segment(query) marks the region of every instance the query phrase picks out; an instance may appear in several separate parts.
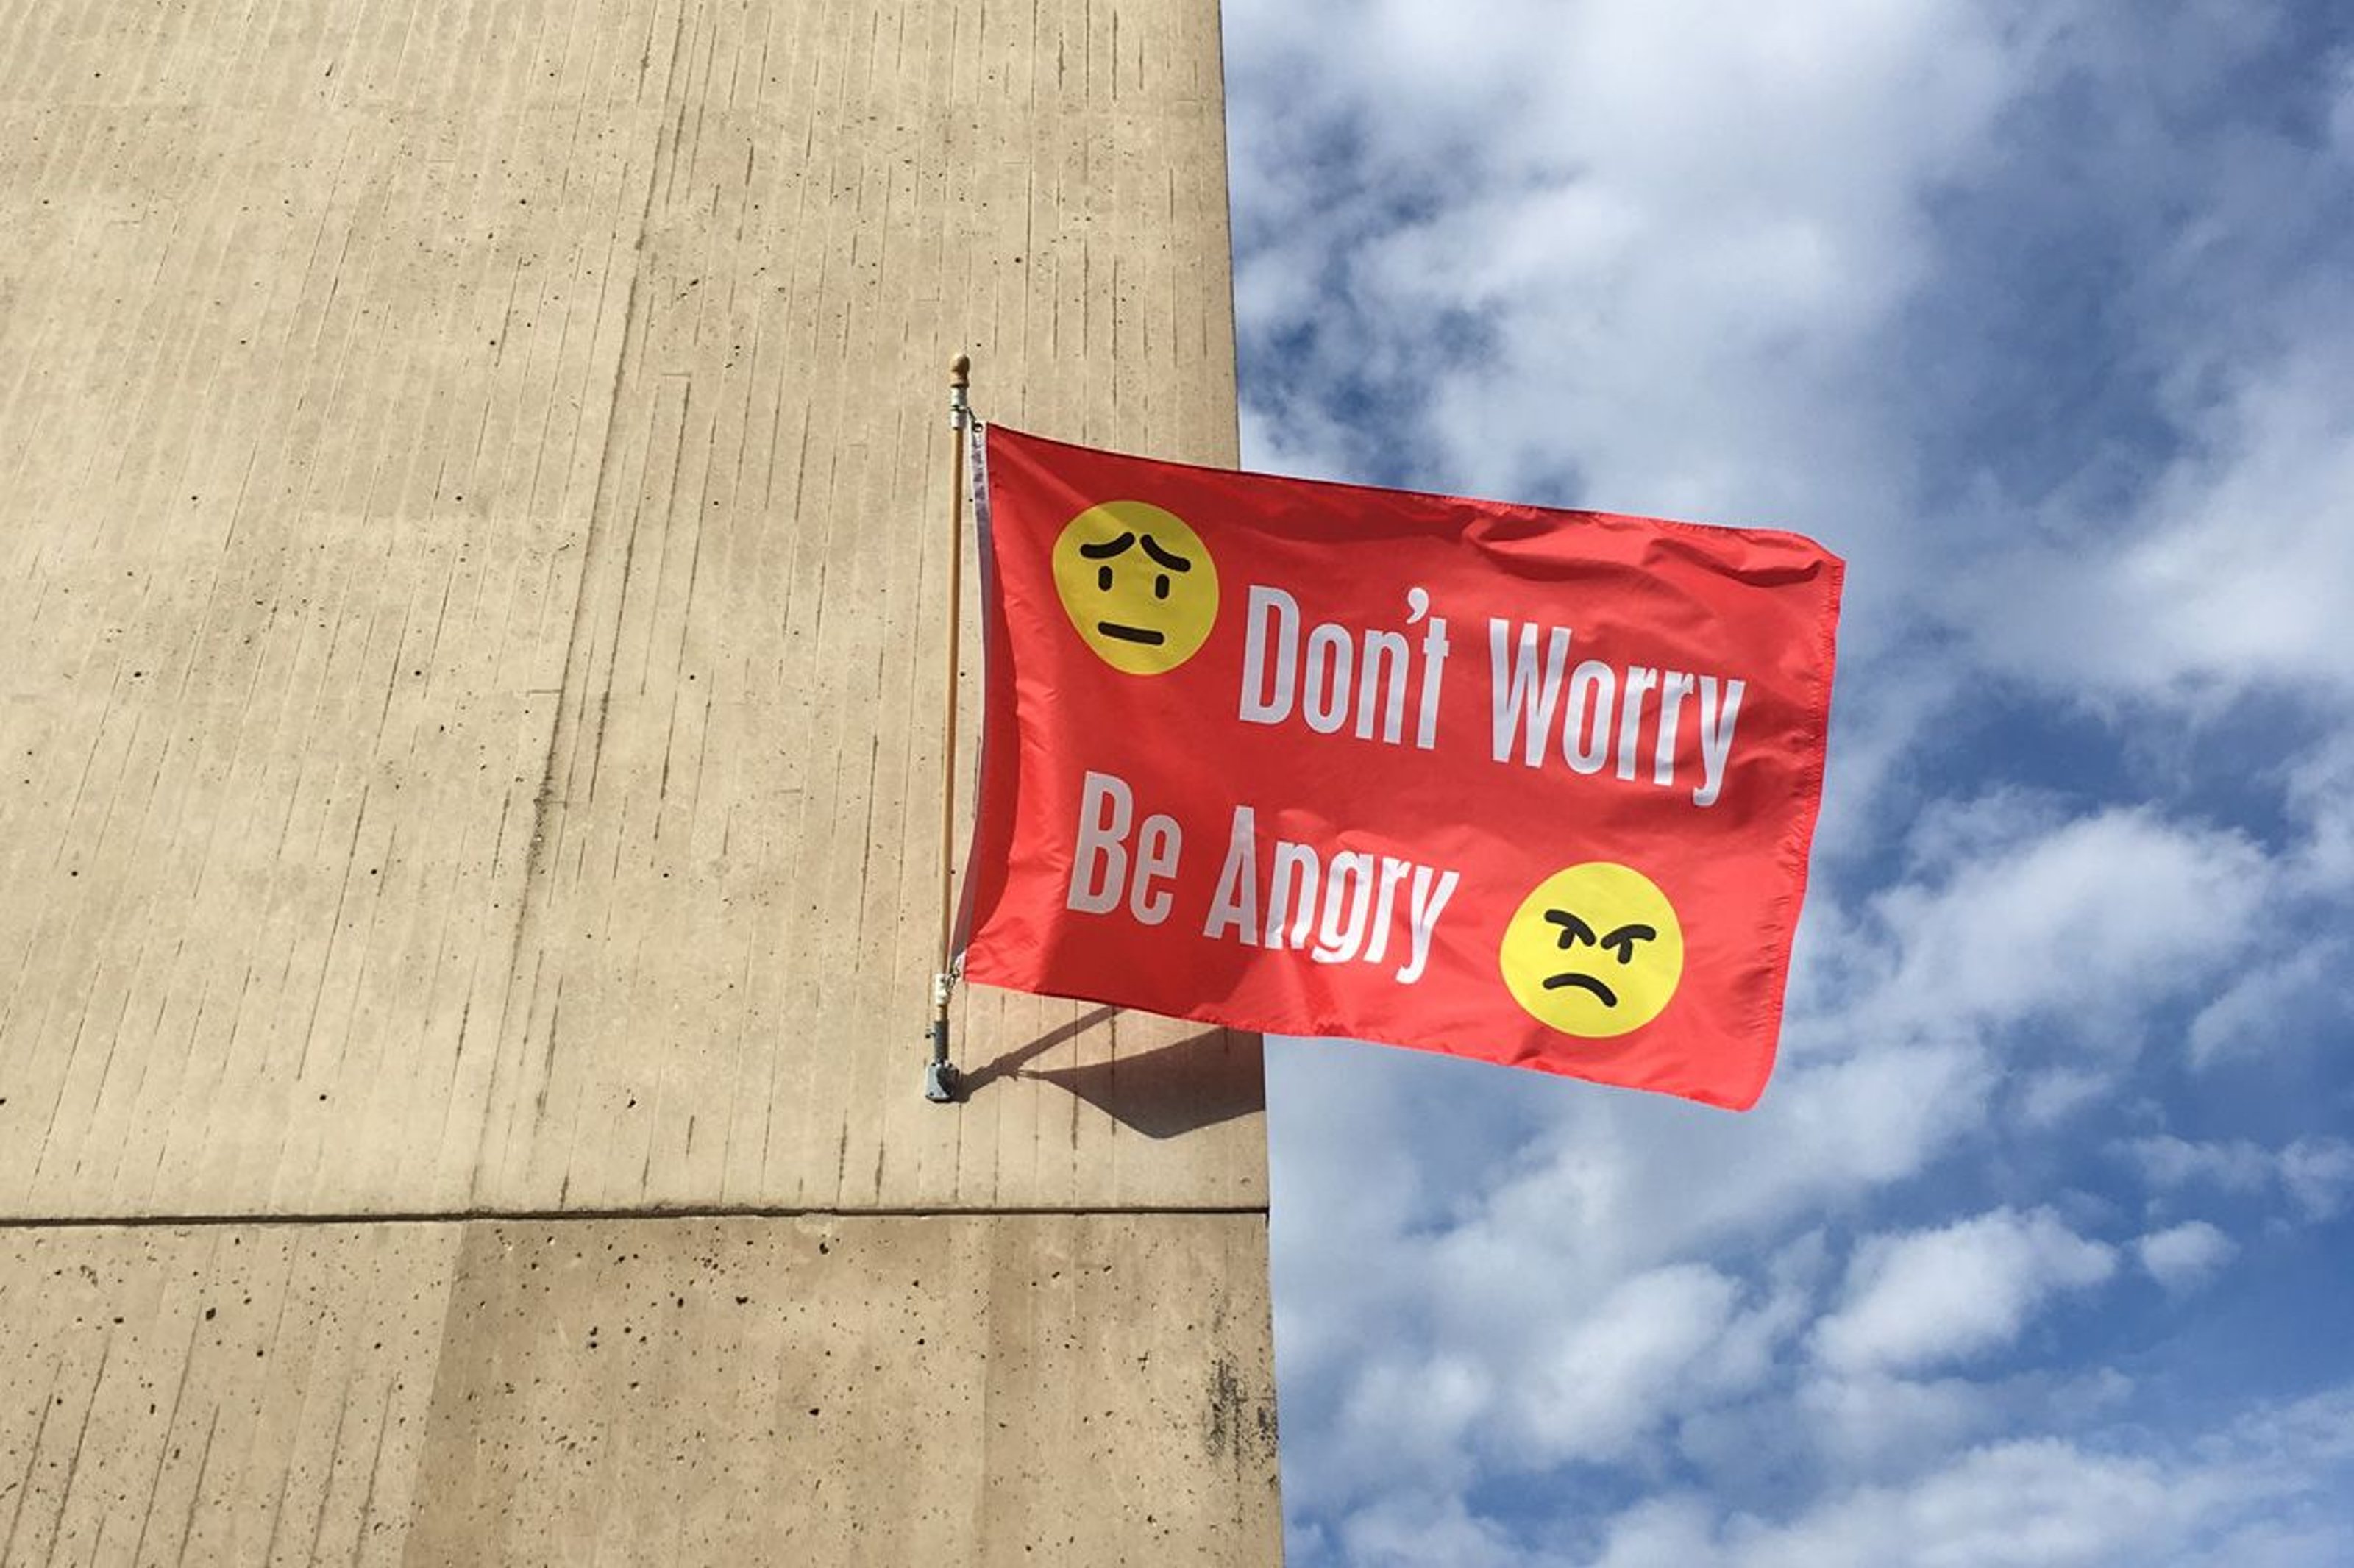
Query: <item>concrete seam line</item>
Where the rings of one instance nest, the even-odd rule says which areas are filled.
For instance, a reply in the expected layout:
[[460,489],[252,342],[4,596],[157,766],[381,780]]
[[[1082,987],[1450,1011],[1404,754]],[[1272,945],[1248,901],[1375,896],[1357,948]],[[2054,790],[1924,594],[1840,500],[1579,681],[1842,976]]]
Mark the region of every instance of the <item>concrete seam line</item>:
[[1268,1215],[1267,1204],[1144,1204],[1137,1205],[823,1208],[746,1205],[649,1209],[504,1210],[331,1213],[193,1213],[106,1215],[33,1215],[0,1217],[0,1234],[10,1231],[355,1225],[506,1224],[586,1222],[826,1218],[846,1219],[1044,1217]]

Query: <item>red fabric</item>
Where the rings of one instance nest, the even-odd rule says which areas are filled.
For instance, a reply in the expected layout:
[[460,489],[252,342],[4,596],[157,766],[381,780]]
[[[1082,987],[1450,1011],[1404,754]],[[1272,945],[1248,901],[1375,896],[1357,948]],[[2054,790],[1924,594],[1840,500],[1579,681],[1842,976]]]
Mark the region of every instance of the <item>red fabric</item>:
[[[992,427],[986,431],[983,494],[987,717],[976,838],[968,870],[966,977],[978,981],[1272,1033],[1347,1037],[1428,1049],[1747,1108],[1770,1073],[1819,793],[1842,563],[1802,536],[1238,474],[1103,453]],[[1550,684],[1553,702],[1531,766],[1529,732]],[[1277,681],[1285,645],[1294,649],[1288,706]]]

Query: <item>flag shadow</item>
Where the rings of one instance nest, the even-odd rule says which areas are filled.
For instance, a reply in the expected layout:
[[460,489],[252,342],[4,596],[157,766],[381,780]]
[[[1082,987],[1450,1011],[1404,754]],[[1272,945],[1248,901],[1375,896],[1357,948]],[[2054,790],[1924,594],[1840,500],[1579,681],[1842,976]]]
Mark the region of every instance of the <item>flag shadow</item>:
[[1026,1064],[1090,1030],[1108,1024],[1121,1010],[1103,1006],[973,1071],[965,1083],[970,1095],[1000,1079],[1033,1079],[1063,1088],[1129,1129],[1157,1140],[1182,1136],[1264,1109],[1264,1056],[1257,1035],[1215,1027],[1152,1049],[1075,1066],[1030,1069]]

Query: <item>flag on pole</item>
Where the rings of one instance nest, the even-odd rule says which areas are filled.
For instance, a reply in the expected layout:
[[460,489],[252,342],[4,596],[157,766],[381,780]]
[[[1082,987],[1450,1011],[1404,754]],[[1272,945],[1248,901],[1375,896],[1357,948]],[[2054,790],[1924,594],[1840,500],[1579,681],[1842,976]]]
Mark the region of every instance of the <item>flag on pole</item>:
[[985,595],[986,706],[980,800],[966,891],[964,975],[978,981],[1265,1032],[1350,1038],[1427,1049],[1746,1108],[1769,1075],[1819,797],[1842,562],[1798,535],[1376,490],[1144,461],[985,426],[975,438]]

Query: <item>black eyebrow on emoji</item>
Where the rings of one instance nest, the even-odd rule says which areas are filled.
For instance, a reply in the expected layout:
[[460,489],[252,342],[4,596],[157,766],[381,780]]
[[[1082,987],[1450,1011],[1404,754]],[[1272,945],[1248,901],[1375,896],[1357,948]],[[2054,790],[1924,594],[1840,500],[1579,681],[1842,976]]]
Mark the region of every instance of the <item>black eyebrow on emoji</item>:
[[1581,941],[1588,945],[1596,945],[1596,936],[1591,927],[1575,914],[1563,910],[1548,909],[1543,916],[1546,920],[1562,927],[1560,945],[1564,950],[1575,941]]
[[1192,562],[1187,558],[1172,553],[1159,545],[1150,534],[1147,532],[1141,540],[1143,549],[1155,561],[1166,569],[1182,572],[1190,571]]
[[[1117,538],[1101,544],[1079,546],[1079,555],[1089,559],[1105,559],[1116,556],[1127,551],[1138,543],[1137,535],[1131,531],[1120,534]],[[1152,547],[1148,537],[1145,547],[1150,551]]]
[[1631,961],[1633,944],[1638,940],[1657,940],[1658,935],[1656,928],[1647,924],[1635,923],[1620,927],[1600,939],[1598,946],[1606,949],[1617,948],[1619,962],[1625,964]]

